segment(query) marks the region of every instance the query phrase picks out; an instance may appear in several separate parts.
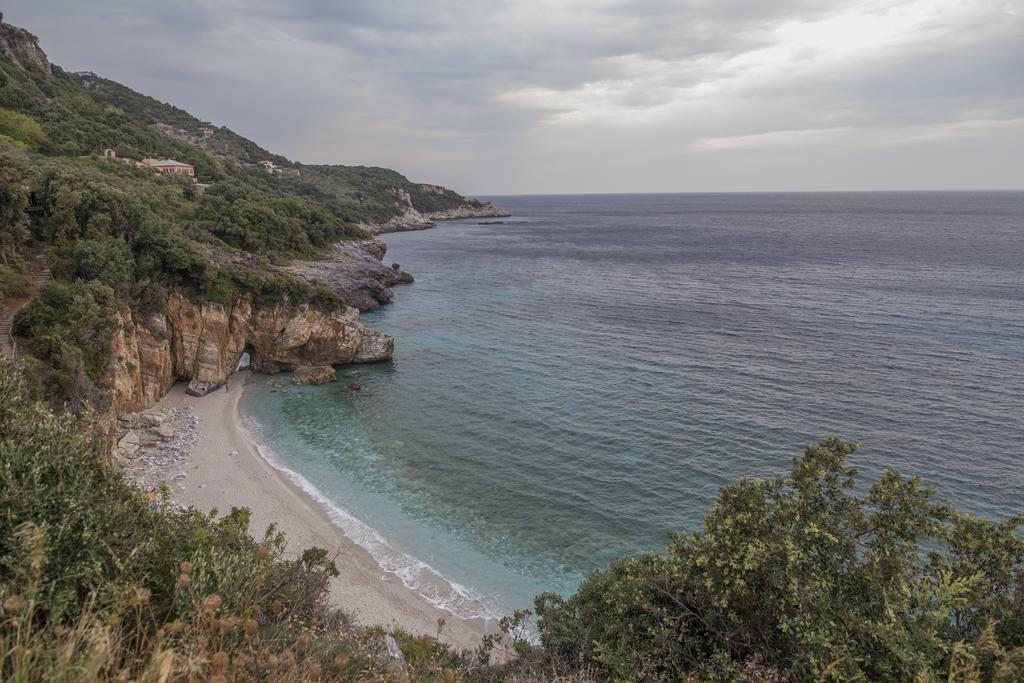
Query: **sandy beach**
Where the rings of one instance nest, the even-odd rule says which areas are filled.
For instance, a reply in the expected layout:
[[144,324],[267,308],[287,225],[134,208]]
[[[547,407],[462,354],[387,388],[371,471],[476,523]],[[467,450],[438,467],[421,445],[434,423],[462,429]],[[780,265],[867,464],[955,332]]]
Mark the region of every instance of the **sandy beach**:
[[330,520],[323,506],[295,485],[264,459],[239,427],[238,403],[244,391],[244,381],[232,381],[229,390],[221,389],[202,398],[188,396],[181,384],[175,386],[151,411],[188,408],[198,420],[195,442],[176,467],[187,474],[172,496],[177,503],[204,511],[215,508],[224,513],[233,506],[247,508],[252,512],[251,533],[258,538],[272,522],[287,535],[287,552],[297,554],[311,545],[325,548],[334,555],[340,574],[331,585],[333,601],[363,624],[398,627],[413,633],[435,634],[439,617],[446,621],[442,638],[460,649],[476,647],[483,633],[497,630],[493,622],[464,619],[437,607],[404,585],[399,577],[382,569],[369,553],[346,537]]

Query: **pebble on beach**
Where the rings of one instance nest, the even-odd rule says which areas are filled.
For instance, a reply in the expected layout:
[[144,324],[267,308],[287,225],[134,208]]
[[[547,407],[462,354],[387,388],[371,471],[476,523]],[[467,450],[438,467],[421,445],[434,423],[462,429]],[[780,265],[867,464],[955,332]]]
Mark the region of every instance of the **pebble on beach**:
[[[117,445],[113,454],[117,467],[126,481],[144,490],[164,484],[174,485],[174,489],[181,491],[187,475],[184,470],[185,460],[198,440],[199,420],[188,407],[153,409],[139,413],[126,413],[118,417]],[[170,503],[177,506],[172,490]]]

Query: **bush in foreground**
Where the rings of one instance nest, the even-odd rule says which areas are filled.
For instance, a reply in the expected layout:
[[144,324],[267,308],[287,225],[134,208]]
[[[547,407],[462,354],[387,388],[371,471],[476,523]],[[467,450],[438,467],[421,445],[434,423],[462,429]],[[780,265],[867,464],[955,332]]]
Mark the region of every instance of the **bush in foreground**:
[[857,447],[833,437],[807,449],[786,478],[742,481],[724,488],[698,533],[676,536],[666,552],[622,560],[588,578],[571,599],[545,594],[537,599],[541,648],[521,647],[527,658],[594,667],[613,680],[703,680],[1024,681],[1024,543],[1019,532],[1024,515],[998,523],[960,513],[941,503],[918,481],[887,472],[860,496],[855,485],[856,470],[844,462]]

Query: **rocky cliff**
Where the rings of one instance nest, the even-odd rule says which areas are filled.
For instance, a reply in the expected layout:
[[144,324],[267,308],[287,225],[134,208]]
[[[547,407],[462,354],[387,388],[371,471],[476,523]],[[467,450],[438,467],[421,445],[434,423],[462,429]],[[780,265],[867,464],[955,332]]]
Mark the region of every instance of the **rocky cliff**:
[[393,294],[390,288],[399,284],[412,283],[414,278],[397,264],[385,265],[383,259],[387,249],[387,244],[379,240],[341,242],[333,246],[326,259],[318,261],[297,261],[286,267],[287,271],[302,278],[318,280],[348,303],[362,311],[370,310],[393,299]]
[[358,323],[358,310],[352,307],[333,313],[305,305],[279,304],[267,307],[256,307],[250,297],[242,297],[229,306],[212,303],[196,303],[177,292],[168,298],[167,310],[144,321],[134,320],[130,313],[123,314],[114,342],[113,407],[116,412],[136,412],[153,404],[178,380],[188,380],[190,394],[203,395],[221,386],[236,369],[244,353],[249,353],[253,370],[271,373],[302,366],[381,361],[392,358],[394,339]]
[[46,55],[40,47],[37,38],[26,30],[3,23],[1,12],[0,14],[0,53],[16,66],[24,70],[32,64],[48,74],[52,73],[50,64]]
[[[361,226],[373,234],[420,230],[436,227],[436,220],[479,217],[506,217],[510,215],[508,211],[500,208],[490,202],[480,202],[469,200],[456,206],[433,211],[422,211],[416,208],[408,190],[395,188],[390,190],[401,213],[382,223],[365,223]],[[426,194],[440,194],[449,192],[446,188],[421,183],[418,187],[420,191]]]

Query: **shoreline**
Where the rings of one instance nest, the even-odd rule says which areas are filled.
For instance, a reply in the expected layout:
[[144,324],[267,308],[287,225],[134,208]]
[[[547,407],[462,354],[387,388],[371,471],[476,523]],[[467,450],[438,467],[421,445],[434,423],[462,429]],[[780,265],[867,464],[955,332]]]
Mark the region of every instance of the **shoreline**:
[[331,581],[330,596],[333,603],[365,626],[379,625],[402,629],[413,634],[436,634],[438,619],[446,620],[441,639],[459,649],[475,649],[482,635],[498,631],[496,621],[461,617],[436,605],[403,583],[398,575],[383,568],[371,554],[349,537],[331,520],[328,510],[264,457],[242,427],[237,405],[250,378],[221,389],[200,398],[187,395],[183,384],[177,384],[146,413],[186,408],[195,416],[196,438],[191,448],[183,449],[173,467],[186,473],[171,497],[177,504],[207,512],[215,508],[223,513],[234,507],[247,507],[251,513],[250,534],[258,538],[271,523],[287,537],[286,554],[292,556],[311,546],[325,548],[335,559],[340,575]]

